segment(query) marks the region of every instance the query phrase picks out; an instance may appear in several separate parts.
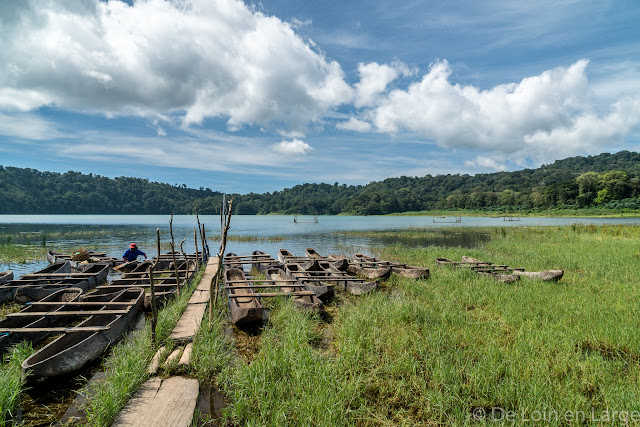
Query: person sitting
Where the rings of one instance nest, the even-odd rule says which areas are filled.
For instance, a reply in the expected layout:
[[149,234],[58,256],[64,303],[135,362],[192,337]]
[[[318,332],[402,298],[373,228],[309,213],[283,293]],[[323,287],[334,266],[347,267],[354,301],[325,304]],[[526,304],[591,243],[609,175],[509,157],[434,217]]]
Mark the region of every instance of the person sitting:
[[136,243],[131,243],[129,247],[125,252],[123,256],[123,260],[126,262],[131,262],[136,260],[138,256],[144,256],[145,260],[147,260],[147,257],[145,253],[137,249],[137,247]]

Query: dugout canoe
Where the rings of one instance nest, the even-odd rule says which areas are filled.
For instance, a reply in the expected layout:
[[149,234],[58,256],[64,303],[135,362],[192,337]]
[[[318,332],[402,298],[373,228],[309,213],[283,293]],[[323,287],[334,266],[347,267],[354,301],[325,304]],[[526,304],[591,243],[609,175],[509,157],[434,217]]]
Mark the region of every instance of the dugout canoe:
[[349,263],[348,258],[333,254],[329,254],[328,256],[328,260],[334,268],[335,268],[340,271],[346,271],[349,265]]
[[[0,357],[12,346],[22,341],[28,341],[35,345],[47,338],[51,334],[46,332],[36,333],[25,331],[22,332],[18,331],[11,332],[6,329],[26,328],[30,329],[55,327],[67,324],[71,320],[77,317],[73,315],[58,315],[65,311],[65,305],[47,304],[48,303],[60,303],[77,301],[83,290],[78,288],[69,287],[58,290],[42,299],[38,304],[31,304],[17,313],[9,313],[5,319],[0,320]],[[39,315],[38,313],[47,312],[47,315]]]
[[251,266],[259,271],[259,272],[264,273],[271,267],[278,265],[280,263],[275,259],[274,259],[268,254],[262,251],[257,250],[252,252],[253,260],[254,261]]
[[36,280],[12,280],[0,285],[0,304],[2,304],[14,300],[17,289],[26,285],[37,286],[37,285],[60,281],[60,277],[55,277],[50,279],[45,275],[51,273],[55,274],[68,273],[71,271],[71,267],[70,263],[65,261],[53,264],[34,273],[40,275],[40,278]]
[[[335,293],[333,283],[323,282],[319,276],[323,276],[324,270],[320,267],[312,267],[311,271],[306,269],[300,264],[291,262],[285,265],[286,271],[294,276],[304,284],[306,290],[314,292],[319,299],[326,303],[332,299]],[[319,278],[317,280],[306,277],[300,280],[299,276],[314,276]]]
[[230,252],[225,255],[224,260],[224,264],[226,268],[237,268],[242,270],[243,269],[243,265],[241,263],[237,262],[238,259],[238,255]]
[[88,311],[88,317],[78,324],[67,329],[65,333],[37,351],[22,363],[22,371],[36,378],[57,376],[78,370],[104,353],[107,348],[121,339],[135,324],[142,311],[144,302],[144,291],[140,288],[132,288],[113,293],[109,295],[88,295],[80,300],[91,301],[97,297],[102,298],[107,298],[110,303],[122,303],[118,309],[113,309],[114,305],[103,305],[98,309]]
[[564,271],[562,270],[548,270],[533,272],[524,271],[524,269],[513,269],[513,273],[519,276],[523,276],[529,278],[545,281],[559,281],[563,277]]
[[[265,274],[267,279],[272,281],[276,285],[280,285],[280,290],[283,292],[294,292],[305,288],[304,284],[290,282],[297,279],[291,274],[286,272],[280,268],[271,267],[267,269]],[[303,296],[291,296],[292,301],[296,307],[304,311],[320,311],[324,309],[324,305],[320,299],[315,295],[307,295]]]
[[[237,325],[244,325],[262,323],[265,313],[264,309],[258,300],[254,295],[254,291],[248,287],[243,289],[227,289],[231,318],[232,322]],[[232,267],[225,269],[224,276],[225,287],[249,286],[243,270],[239,268]]]
[[296,259],[298,257],[296,257],[289,251],[285,249],[280,249],[279,248],[277,257],[279,261],[283,264],[287,264],[286,263]]
[[327,258],[321,255],[313,248],[306,248],[305,251],[305,256],[311,259],[321,259],[323,260]]
[[436,266],[440,267],[445,266],[450,266],[454,267],[458,266],[459,263],[453,260],[443,257],[436,257],[435,260]]
[[346,280],[334,282],[339,288],[353,295],[361,295],[373,291],[379,287],[379,281],[376,280],[370,281],[361,280],[348,275],[347,272],[341,271],[334,267],[332,263],[325,261],[318,261],[318,264],[328,273],[330,278],[344,278]]
[[1,285],[9,281],[13,280],[14,276],[14,274],[12,270],[8,270],[6,271],[0,272],[0,285]]
[[379,279],[382,280],[386,279],[390,276],[391,272],[391,268],[385,267],[363,267],[359,265],[355,264],[350,264],[346,271],[351,274],[356,275],[362,276],[366,278],[375,280]]
[[429,277],[429,269],[424,267],[413,266],[409,265],[399,264],[391,266],[391,272],[411,279],[421,279]]

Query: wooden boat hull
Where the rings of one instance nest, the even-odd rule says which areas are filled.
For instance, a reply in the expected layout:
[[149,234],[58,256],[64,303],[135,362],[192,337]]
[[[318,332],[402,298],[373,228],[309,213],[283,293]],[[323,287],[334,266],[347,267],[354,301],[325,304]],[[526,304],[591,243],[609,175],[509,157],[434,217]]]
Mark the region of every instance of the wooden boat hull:
[[0,285],[9,281],[13,280],[14,276],[14,274],[12,270],[7,270],[9,271],[0,272]]
[[369,279],[377,280],[375,279],[383,280],[389,278],[391,273],[391,269],[383,267],[377,268],[369,268],[361,267],[355,264],[351,264],[347,269],[348,273],[365,277]]
[[[38,282],[31,283],[22,281],[8,281],[0,286],[0,304],[15,300],[14,299],[17,291],[24,285],[34,285]],[[65,261],[53,264],[43,269],[39,270],[34,273],[39,275],[53,273],[69,273],[71,270],[71,265]],[[43,279],[46,279],[46,275]]]
[[393,266],[391,270],[393,274],[397,274],[411,279],[421,279],[429,277],[429,269],[421,267],[404,265],[406,266]]
[[[245,290],[227,290],[229,297],[229,303],[231,319],[234,324],[239,325],[244,325],[258,323],[263,323],[265,312],[262,306],[255,296],[251,296],[255,293],[250,289]],[[224,273],[225,283],[230,282],[246,281],[246,277],[243,270],[236,268],[227,268]],[[246,297],[235,297],[240,294],[246,294]],[[229,286],[237,285],[237,282]]]
[[370,292],[377,289],[379,283],[378,281],[362,282],[356,282],[348,281],[344,283],[346,283],[345,290],[350,293],[354,295],[362,295]]
[[[8,316],[4,319],[0,321],[0,329],[7,328],[44,328],[61,326],[65,324],[70,320],[77,316],[46,316],[34,318],[32,317],[17,317]],[[50,334],[45,332],[41,333],[28,333],[13,332],[9,333],[0,333],[0,357],[12,346],[24,340],[30,341],[33,345],[37,344],[47,338]],[[44,302],[70,302],[78,300],[83,291],[82,289],[70,287],[58,290],[52,294],[41,300]],[[23,314],[31,312],[36,312],[42,309],[36,305],[31,305],[18,312]],[[56,312],[62,310],[64,305],[50,311]]]
[[13,299],[16,303],[23,304],[41,300],[65,288],[76,288],[84,292],[90,289],[90,280],[86,279],[63,279],[57,283],[47,284],[39,286],[25,286],[17,288]]
[[519,269],[514,269],[512,273],[519,276],[523,276],[529,278],[545,281],[559,281],[563,277],[564,271],[562,270],[546,270],[537,272],[533,272],[523,271]]
[[[320,280],[306,279],[300,281],[304,284],[306,290],[314,292],[319,299],[326,303],[330,301],[334,297],[335,293],[333,284],[322,282],[320,278],[318,279]],[[308,269],[303,268],[300,264],[290,263],[285,265],[286,271],[294,276],[305,275],[313,275],[314,272],[324,272],[324,270],[320,267]]]
[[[310,296],[292,296],[291,300],[297,309],[304,311],[320,311],[324,310],[324,303],[315,295]],[[267,279],[272,281],[277,285],[279,280],[295,280],[295,277],[281,269],[272,267],[267,270],[265,274]],[[292,286],[292,285],[283,284],[280,287],[281,291],[286,292],[293,292],[300,289],[303,285]]]
[[436,257],[435,260],[436,266],[440,267],[445,266],[450,266],[454,267],[458,266],[459,263],[450,259],[442,257]]
[[340,271],[346,271],[349,265],[349,262],[347,258],[338,256],[333,254],[329,254],[328,260],[332,266],[333,267]]
[[133,327],[142,311],[144,290],[137,288],[116,292],[110,301],[135,301],[127,310],[127,314],[114,315],[110,314],[89,316],[86,320],[82,321],[77,327],[108,326],[108,329],[97,332],[83,332],[67,333],[59,337],[33,354],[22,363],[22,371],[34,377],[52,377],[75,371],[100,356],[111,345],[116,342],[128,331]]

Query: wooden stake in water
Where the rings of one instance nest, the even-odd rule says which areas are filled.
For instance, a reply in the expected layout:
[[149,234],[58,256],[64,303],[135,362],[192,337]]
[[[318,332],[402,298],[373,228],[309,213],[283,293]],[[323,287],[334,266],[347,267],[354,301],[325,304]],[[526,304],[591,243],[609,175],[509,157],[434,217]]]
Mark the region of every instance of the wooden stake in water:
[[[170,225],[171,245],[172,257],[175,273],[177,286],[176,287],[176,294],[179,298],[180,294],[180,278],[176,259],[175,254],[174,238],[172,228],[173,217],[173,213],[171,214]],[[187,267],[188,269],[188,264]]]
[[221,235],[221,240],[220,249],[217,258],[217,269],[212,280],[210,287],[209,321],[212,325],[213,319],[213,306],[217,306],[217,297],[219,292],[219,288],[222,277],[222,266],[224,254],[226,247],[227,235],[230,227],[233,199],[231,199],[226,213],[221,209],[221,221],[224,225]]
[[151,328],[152,336],[152,342],[155,348],[156,342],[156,329],[158,313],[157,312],[157,306],[155,296],[155,289],[154,282],[153,273],[158,264],[160,257],[160,232],[158,227],[157,230],[157,243],[158,255],[154,263],[150,266],[149,270],[150,290],[151,303],[152,315],[152,324]]
[[199,253],[198,244],[198,240],[196,230],[194,226],[194,238],[196,257],[196,270],[199,270],[200,264]]

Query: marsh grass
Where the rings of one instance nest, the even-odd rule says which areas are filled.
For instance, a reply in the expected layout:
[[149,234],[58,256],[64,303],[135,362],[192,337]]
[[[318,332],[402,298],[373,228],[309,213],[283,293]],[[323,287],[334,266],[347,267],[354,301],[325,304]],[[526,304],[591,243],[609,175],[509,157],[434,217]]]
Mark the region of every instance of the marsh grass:
[[19,398],[27,378],[23,375],[21,365],[24,360],[32,354],[33,350],[30,344],[23,342],[11,348],[9,352],[4,355],[4,360],[0,361],[1,368],[0,371],[0,425],[4,425],[10,421],[15,415],[15,410],[19,402]]
[[46,255],[47,249],[41,246],[10,243],[2,243],[0,246],[0,259],[3,263],[16,262],[24,262],[36,259],[44,259]]
[[[290,302],[275,298],[268,326],[263,333],[251,362],[212,367],[207,375],[216,375],[232,403],[227,412],[228,421],[240,425],[476,425],[484,420],[474,415],[490,414],[492,407],[514,412],[517,421],[545,418],[542,425],[595,424],[605,411],[640,411],[640,336],[638,328],[640,293],[637,270],[640,255],[640,226],[571,226],[564,227],[482,228],[475,231],[490,233],[493,238],[483,246],[473,249],[434,247],[413,248],[396,244],[377,251],[382,258],[430,268],[432,274],[428,280],[414,280],[392,275],[380,292],[328,305],[331,321],[295,310]],[[464,255],[534,271],[546,269],[564,269],[565,275],[560,282],[542,282],[523,278],[512,285],[481,277],[467,269],[436,268],[434,260],[437,255],[459,260]],[[499,410],[490,424],[511,425]],[[578,417],[571,423],[563,417],[567,410]]]
[[[87,414],[87,425],[94,426],[106,426],[110,424],[118,413],[141,384],[148,379],[147,367],[155,352],[151,339],[150,321],[140,332],[130,334],[127,338],[113,348],[110,354],[104,362],[105,380],[98,383],[94,390],[94,398],[90,400],[86,410]],[[159,311],[156,332],[158,342],[164,342],[177,323],[192,293],[204,274],[203,267],[194,277],[188,286],[182,291],[180,296],[167,304],[163,309]]]
[[[243,242],[258,242],[262,243],[267,242],[280,242],[286,240],[286,236],[271,236],[249,235],[228,235],[227,238],[228,241]],[[217,241],[220,237],[215,236],[208,239],[212,240]]]
[[237,364],[234,369],[223,371],[222,384],[225,392],[232,402],[226,413],[229,421],[239,425],[342,425],[346,423],[352,397],[357,383],[343,379],[335,364],[330,363],[321,352],[311,344],[319,338],[313,328],[319,320],[316,316],[297,310],[289,300],[277,299],[277,303],[271,314],[270,327],[263,333],[261,349],[251,364]]

